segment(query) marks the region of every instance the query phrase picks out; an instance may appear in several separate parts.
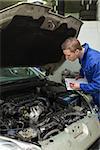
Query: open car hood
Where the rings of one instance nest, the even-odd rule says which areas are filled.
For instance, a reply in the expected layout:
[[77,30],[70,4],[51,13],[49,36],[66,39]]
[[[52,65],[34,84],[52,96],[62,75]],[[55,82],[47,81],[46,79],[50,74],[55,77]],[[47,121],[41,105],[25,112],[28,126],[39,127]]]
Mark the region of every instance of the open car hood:
[[7,8],[0,11],[0,30],[1,44],[0,48],[1,52],[1,60],[0,67],[17,66],[17,67],[22,66],[38,66],[45,65],[51,63],[57,63],[61,61],[62,59],[63,53],[61,49],[61,45],[64,41],[66,38],[73,37],[77,37],[82,23],[81,21],[71,16],[69,16],[65,17],[51,12],[49,7],[42,5],[27,3],[19,3],[17,4]]

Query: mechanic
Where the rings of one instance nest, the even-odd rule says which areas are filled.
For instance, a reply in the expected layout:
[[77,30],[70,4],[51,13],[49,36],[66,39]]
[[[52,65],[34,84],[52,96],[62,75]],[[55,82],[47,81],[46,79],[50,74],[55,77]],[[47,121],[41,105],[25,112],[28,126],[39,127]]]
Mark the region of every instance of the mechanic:
[[94,103],[100,108],[100,52],[93,49],[89,47],[90,46],[86,43],[83,45],[81,45],[80,41],[76,38],[71,37],[71,38],[65,40],[61,47],[62,47],[65,58],[71,61],[76,61],[74,60],[79,59],[79,63],[81,64],[80,74],[76,77],[76,80],[80,78],[86,78],[88,82],[87,84],[85,83],[80,83],[80,84],[76,82],[72,83],[70,83],[70,87],[75,90],[82,90],[86,93],[90,93],[93,98]]

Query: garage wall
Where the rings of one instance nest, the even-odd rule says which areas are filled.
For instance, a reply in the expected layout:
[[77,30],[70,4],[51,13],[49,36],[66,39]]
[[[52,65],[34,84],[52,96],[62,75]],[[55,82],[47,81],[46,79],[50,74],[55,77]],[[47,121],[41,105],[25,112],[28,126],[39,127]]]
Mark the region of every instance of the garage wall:
[[97,5],[97,20],[99,20],[100,22],[100,0],[98,0]]
[[86,21],[82,22],[84,23],[81,28],[78,38],[81,42],[82,44],[86,42],[90,44],[90,46],[94,48],[95,49],[100,50],[100,41],[99,43],[100,39],[100,21]]
[[[85,42],[89,43],[90,47],[91,47],[100,51],[100,21],[86,21],[82,22],[84,23],[81,28],[78,38],[83,45]],[[56,71],[55,71],[53,76],[50,75],[49,78],[54,81],[59,82],[61,82],[61,72],[66,68],[71,70],[72,71],[79,71],[80,67],[79,62],[78,64],[78,60],[74,62],[65,61],[60,68]]]

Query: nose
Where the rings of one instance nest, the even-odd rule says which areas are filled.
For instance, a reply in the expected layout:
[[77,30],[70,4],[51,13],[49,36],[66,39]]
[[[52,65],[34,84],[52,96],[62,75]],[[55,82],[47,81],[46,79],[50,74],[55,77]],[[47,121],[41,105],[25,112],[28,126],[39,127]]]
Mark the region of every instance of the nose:
[[65,55],[65,59],[68,59],[69,61],[70,56],[69,55]]
[[65,56],[66,59],[69,59],[71,55],[68,51],[69,50],[64,50],[63,52]]
[[64,53],[65,57],[70,57],[70,54],[66,53]]
[[67,57],[70,57],[70,54],[66,54]]

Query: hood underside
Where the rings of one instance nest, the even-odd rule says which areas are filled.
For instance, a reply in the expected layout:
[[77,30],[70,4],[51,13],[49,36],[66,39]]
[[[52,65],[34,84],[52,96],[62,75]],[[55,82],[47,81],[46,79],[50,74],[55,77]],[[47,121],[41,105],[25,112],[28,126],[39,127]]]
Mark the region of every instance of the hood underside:
[[0,45],[1,60],[0,67],[17,66],[37,66],[44,65],[50,63],[56,63],[60,61],[63,55],[61,48],[61,45],[66,38],[73,37],[77,37],[82,23],[81,21],[71,16],[63,17],[63,16],[52,13],[48,7],[41,5],[26,3],[20,3],[0,11],[0,27],[1,47]]

